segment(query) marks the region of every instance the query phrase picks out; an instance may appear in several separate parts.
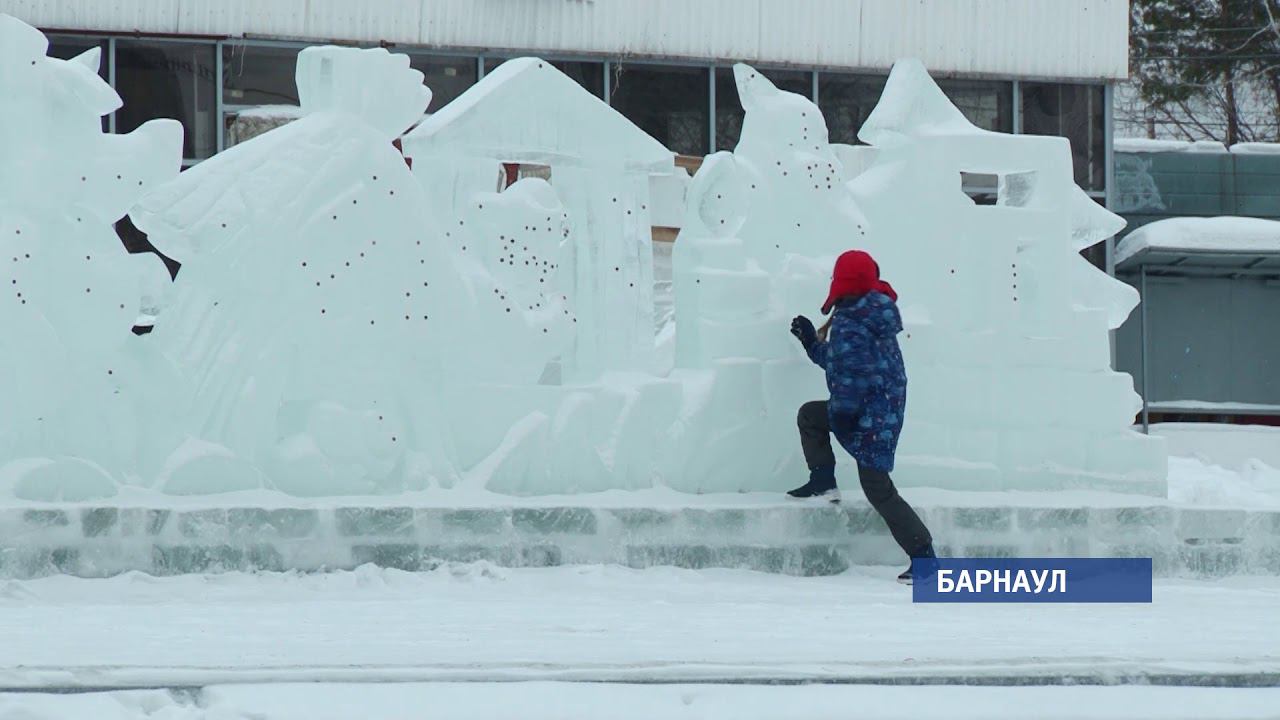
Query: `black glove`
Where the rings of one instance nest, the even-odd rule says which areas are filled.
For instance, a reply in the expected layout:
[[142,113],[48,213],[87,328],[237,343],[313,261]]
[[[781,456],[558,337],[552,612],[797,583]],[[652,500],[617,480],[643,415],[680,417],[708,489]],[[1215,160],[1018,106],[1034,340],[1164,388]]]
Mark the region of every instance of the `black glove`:
[[790,330],[793,335],[797,337],[802,345],[807,351],[817,340],[817,332],[812,322],[806,316],[797,316],[792,321]]

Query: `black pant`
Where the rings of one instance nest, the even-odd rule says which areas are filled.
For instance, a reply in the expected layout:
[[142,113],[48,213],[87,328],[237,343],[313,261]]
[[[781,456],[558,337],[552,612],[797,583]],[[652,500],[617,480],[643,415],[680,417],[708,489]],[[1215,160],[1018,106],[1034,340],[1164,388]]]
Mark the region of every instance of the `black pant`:
[[[931,535],[919,516],[899,494],[888,473],[858,464],[858,470],[861,486],[869,502],[886,522],[894,539],[909,556],[914,557],[932,543]],[[812,401],[801,406],[797,419],[804,455],[810,469],[835,465],[835,458],[831,442],[831,431],[827,401]]]

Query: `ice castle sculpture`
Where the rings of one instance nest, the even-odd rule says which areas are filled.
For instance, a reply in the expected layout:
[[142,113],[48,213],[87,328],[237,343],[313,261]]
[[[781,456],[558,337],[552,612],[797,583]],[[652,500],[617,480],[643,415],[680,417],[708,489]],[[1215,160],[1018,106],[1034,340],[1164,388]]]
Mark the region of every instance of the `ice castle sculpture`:
[[0,246],[3,252],[0,354],[0,459],[5,483],[20,497],[46,500],[114,495],[116,477],[134,467],[150,418],[138,409],[148,375],[128,346],[149,277],[166,273],[155,255],[129,256],[112,228],[139,196],[179,174],[182,143],[182,126],[175,120],[150,121],[126,136],[102,133],[102,117],[122,106],[118,95],[98,74],[100,51],[95,48],[69,61],[46,56],[48,41],[39,31],[0,13],[0,96],[4,96],[4,112],[0,114]]
[[[716,366],[718,376],[741,370],[749,356],[762,376],[740,379],[741,389],[725,396],[739,403],[751,387],[762,391],[752,406],[771,417],[808,399],[790,377],[801,370],[790,367],[769,381],[769,363],[786,367],[789,351],[772,329],[793,314],[817,315],[835,254],[854,247],[871,251],[900,292],[906,330],[901,338],[910,378],[907,422],[899,452],[898,482],[962,489],[1107,488],[1164,495],[1165,455],[1162,443],[1130,430],[1138,404],[1130,378],[1110,369],[1108,333],[1122,322],[1138,301],[1132,290],[1088,264],[1078,252],[1114,234],[1124,222],[1099,206],[1073,184],[1069,144],[1063,138],[1003,135],[974,128],[944,95],[917,61],[897,63],[880,102],[859,135],[870,146],[843,150],[867,167],[851,181],[830,145],[816,107],[805,98],[779,90],[744,64],[734,69],[746,112],[742,140],[734,152],[712,155],[693,181],[685,230],[677,241],[675,265],[678,359],[683,366]],[[993,207],[976,206],[961,190],[961,172],[999,175],[1000,201]],[[745,429],[726,445],[754,445],[755,434]]]

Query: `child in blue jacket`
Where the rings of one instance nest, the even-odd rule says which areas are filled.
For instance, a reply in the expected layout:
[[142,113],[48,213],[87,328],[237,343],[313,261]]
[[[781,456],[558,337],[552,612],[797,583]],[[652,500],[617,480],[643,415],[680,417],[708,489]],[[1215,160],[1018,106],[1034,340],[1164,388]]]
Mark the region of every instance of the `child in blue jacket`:
[[[883,518],[895,540],[910,558],[935,558],[931,535],[917,514],[896,490],[889,475],[894,465],[894,454],[903,423],[906,398],[906,374],[896,336],[903,328],[893,288],[879,277],[879,267],[866,252],[852,251],[842,254],[835,264],[829,296],[822,309],[823,314],[834,313],[820,331],[803,315],[792,320],[791,332],[799,339],[811,360],[825,370],[831,400],[806,402],[800,409],[797,418],[803,451],[811,473],[809,482],[787,494],[796,498],[822,497],[839,503],[835,474],[835,458],[830,440],[832,434],[857,462],[860,482],[867,499]],[[905,584],[912,584],[911,568],[897,578]]]

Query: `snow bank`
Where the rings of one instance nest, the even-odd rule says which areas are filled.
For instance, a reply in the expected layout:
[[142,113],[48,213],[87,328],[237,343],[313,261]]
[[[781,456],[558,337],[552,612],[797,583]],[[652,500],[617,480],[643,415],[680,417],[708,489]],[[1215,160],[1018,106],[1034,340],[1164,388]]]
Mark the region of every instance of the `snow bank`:
[[1280,508],[1280,428],[1203,423],[1160,423],[1151,426],[1151,433],[1166,439],[1170,455],[1169,498],[1175,505],[1253,509]]
[[1190,252],[1247,253],[1269,254],[1280,253],[1280,221],[1246,217],[1223,216],[1208,218],[1185,217],[1164,219],[1142,226],[1122,239],[1116,248],[1116,262],[1120,263],[1148,248],[1170,252],[1184,251]]

